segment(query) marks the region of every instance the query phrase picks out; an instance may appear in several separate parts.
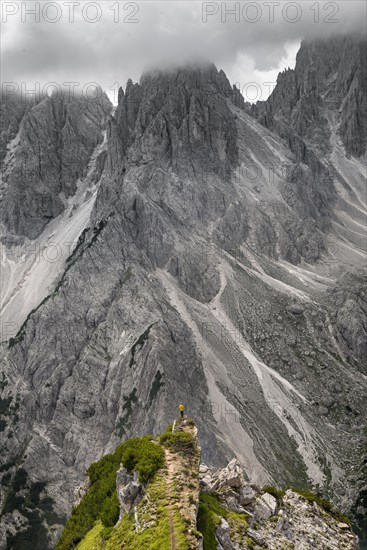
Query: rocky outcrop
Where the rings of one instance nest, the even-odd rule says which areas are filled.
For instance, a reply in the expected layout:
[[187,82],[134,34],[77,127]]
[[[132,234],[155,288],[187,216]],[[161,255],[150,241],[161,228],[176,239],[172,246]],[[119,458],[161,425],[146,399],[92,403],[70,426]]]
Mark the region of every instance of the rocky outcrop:
[[296,134],[304,139],[312,146],[325,153],[331,150],[330,138],[331,134],[325,110],[339,109],[339,132],[348,154],[360,156],[365,152],[367,139],[367,119],[366,114],[367,98],[366,93],[367,73],[365,61],[366,41],[362,36],[349,36],[303,41],[297,56],[295,70],[287,69],[278,76],[276,87],[268,100],[251,108],[253,112],[267,127],[283,133],[281,123],[288,125]]
[[[13,124],[14,128],[18,125],[19,136],[11,161],[4,166],[2,178],[3,194],[1,214],[1,220],[10,232],[33,239],[40,234],[48,222],[59,215],[65,209],[65,200],[75,194],[78,179],[85,176],[90,158],[97,145],[103,141],[103,132],[107,117],[112,107],[106,95],[97,95],[94,99],[57,94],[39,101],[33,106],[21,102],[20,111]],[[14,100],[5,98],[5,108],[11,112]]]
[[225,468],[217,470],[213,470],[204,465],[200,465],[200,481],[202,492],[214,492],[219,495],[229,509],[238,512],[243,512],[245,507],[254,503],[256,498],[256,493],[253,486],[245,482],[245,478],[243,469],[237,459],[232,459]]
[[139,503],[143,495],[143,485],[138,480],[138,474],[135,472],[130,475],[125,467],[121,467],[117,472],[116,481],[116,488],[120,506],[120,519],[124,513],[129,515],[133,510],[135,506]]
[[[135,439],[129,453],[122,453],[122,461],[125,465],[133,459],[138,469],[143,468],[146,474],[153,465],[148,454],[142,452],[144,440],[166,458],[143,485],[137,481],[137,474],[122,467],[116,471],[116,488],[121,514],[111,521],[111,505],[116,495],[106,490],[103,499],[93,489],[93,485],[102,488],[113,475],[112,464],[119,467],[111,458],[117,453],[103,457],[102,461],[110,465],[108,469],[91,467],[92,474],[91,485],[66,526],[57,549],[62,550],[75,547],[74,542],[80,541],[80,547],[86,546],[93,540],[93,550],[113,550],[117,548],[153,550],[157,548],[176,548],[181,546],[190,550],[202,550],[207,547],[214,547],[218,550],[256,550],[262,548],[281,550],[285,548],[348,550],[359,550],[357,537],[353,534],[348,520],[333,509],[329,503],[309,492],[284,491],[268,486],[262,488],[249,484],[239,461],[233,458],[225,468],[215,470],[200,463],[200,450],[197,445],[198,433],[193,420],[185,417],[183,421],[179,417],[161,436]],[[246,508],[233,507],[233,496],[229,493],[234,493],[241,502],[241,495],[248,494]],[[90,493],[100,497],[94,499],[96,508],[86,507],[86,501],[90,503]],[[94,522],[84,516],[85,511],[94,518]],[[253,495],[249,499],[249,488]],[[127,440],[123,445],[130,446]]]
[[367,355],[367,327],[365,322],[367,315],[366,303],[367,281],[365,274],[359,272],[347,274],[341,278],[337,286],[330,290],[327,296],[327,300],[331,308],[331,320],[334,327],[337,339],[344,353],[349,357],[353,357],[363,365],[363,360]]
[[[233,522],[229,523],[224,517],[219,518],[216,530],[216,536],[220,549],[227,550],[240,550],[250,548],[266,547],[272,550],[276,550],[288,547],[306,549],[311,547],[318,548],[329,548],[336,550],[343,548],[354,550],[359,549],[358,539],[353,533],[349,524],[335,513],[315,502],[315,498],[309,492],[305,498],[301,493],[289,489],[284,492],[268,487],[274,494],[266,493],[266,486],[263,491],[258,486],[250,486],[245,480],[244,473],[239,462],[235,458],[224,469],[213,471],[204,465],[200,465],[200,480],[202,491],[217,495],[226,509],[244,515],[248,524],[242,536],[239,530],[234,528]],[[240,507],[241,495],[251,490],[252,495],[244,508]],[[233,494],[236,495],[237,506],[233,506]]]
[[[153,162],[164,167],[171,166],[179,175],[195,177],[195,167],[199,164],[203,175],[212,171],[228,177],[238,158],[234,117],[227,105],[226,98],[232,96],[232,90],[223,72],[218,72],[214,65],[203,68],[183,68],[170,73],[150,72],[143,75],[139,84],[127,83],[125,94],[121,91],[115,117],[109,124],[110,154],[109,160],[110,166],[116,168],[121,162],[138,164],[142,162]],[[234,104],[239,103],[234,98]]]

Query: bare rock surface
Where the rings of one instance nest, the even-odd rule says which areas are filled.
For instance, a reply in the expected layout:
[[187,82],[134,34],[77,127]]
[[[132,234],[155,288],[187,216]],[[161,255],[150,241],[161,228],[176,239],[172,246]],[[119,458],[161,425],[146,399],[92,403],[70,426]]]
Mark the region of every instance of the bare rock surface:
[[[243,514],[249,525],[242,534],[222,517],[215,532],[220,547],[224,550],[240,550],[250,548],[267,548],[274,550],[285,548],[301,548],[305,550],[309,548],[322,548],[358,550],[359,546],[357,538],[352,531],[350,525],[333,516],[315,502],[309,500],[293,490],[289,489],[281,496],[280,491],[276,497],[258,487],[252,486],[254,497],[250,503],[246,506],[246,510],[240,509],[235,510],[238,514]],[[201,465],[200,476],[202,489],[219,497],[221,503],[230,511],[234,511],[228,499],[228,492],[231,487],[230,482],[233,478],[229,474],[235,464],[242,483],[234,489],[239,495],[250,485],[244,480],[244,474],[240,475],[240,466],[234,458],[225,469],[212,471]],[[220,487],[213,482],[219,479],[223,480]]]

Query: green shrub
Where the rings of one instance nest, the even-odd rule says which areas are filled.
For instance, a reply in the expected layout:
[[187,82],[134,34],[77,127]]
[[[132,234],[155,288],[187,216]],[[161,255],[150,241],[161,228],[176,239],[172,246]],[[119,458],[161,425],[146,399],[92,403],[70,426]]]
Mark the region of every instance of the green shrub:
[[111,527],[117,522],[119,515],[119,505],[116,490],[116,474],[122,462],[129,472],[138,471],[140,482],[147,483],[164,464],[164,450],[158,445],[152,442],[150,436],[141,438],[133,438],[119,445],[113,453],[105,456],[95,463],[91,465],[87,471],[91,484],[79,505],[73,509],[71,516],[67,523],[57,546],[57,550],[72,550],[93,527],[96,521],[101,520],[105,528]]
[[203,546],[204,550],[217,550],[218,543],[215,534],[217,528],[222,517],[226,518],[228,516],[228,512],[221,504],[216,496],[211,494],[202,493],[200,494],[197,525],[198,529],[203,537]]
[[160,438],[160,443],[166,447],[173,450],[175,452],[183,452],[186,454],[193,454],[195,450],[195,444],[194,439],[190,433],[184,432],[169,432],[165,431]]
[[119,518],[120,511],[120,507],[117,495],[117,491],[114,491],[110,497],[106,498],[103,504],[101,509],[100,518],[104,526],[107,528],[113,527],[117,522]]
[[150,440],[149,435],[142,438],[134,438],[129,440],[125,443],[125,447],[122,453],[121,460],[122,463],[130,473],[133,470],[137,471],[139,475],[139,481],[146,484],[164,464],[164,451],[160,446]]

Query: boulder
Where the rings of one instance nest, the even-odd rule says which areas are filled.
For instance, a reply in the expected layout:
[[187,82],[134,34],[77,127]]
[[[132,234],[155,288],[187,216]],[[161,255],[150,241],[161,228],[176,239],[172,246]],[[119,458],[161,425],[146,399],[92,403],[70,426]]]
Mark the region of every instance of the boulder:
[[223,518],[222,517],[221,522],[216,531],[216,536],[223,550],[236,550],[236,549],[231,540],[230,535],[230,528],[228,522]]
[[271,516],[275,515],[277,506],[277,501],[275,497],[268,493],[265,493],[258,499],[255,505],[254,512],[255,516],[261,519],[266,519]]
[[264,539],[261,535],[261,534],[251,529],[248,529],[247,534],[247,536],[251,538],[255,543],[261,546],[265,543]]
[[238,460],[234,458],[229,463],[226,468],[222,469],[220,473],[220,477],[221,485],[225,484],[231,487],[240,488],[244,481],[243,471],[241,466]]
[[342,530],[350,530],[350,525],[349,525],[346,523],[338,523],[338,528]]
[[286,308],[288,312],[296,316],[302,315],[305,309],[303,305],[299,304],[296,303],[291,305]]
[[210,475],[206,475],[204,478],[200,479],[200,483],[203,491],[206,492],[212,492],[217,490],[219,486],[220,482],[218,478],[215,478]]
[[246,485],[240,489],[239,494],[239,501],[242,506],[245,506],[254,503],[256,499],[256,493],[252,487],[248,485]]
[[227,497],[225,497],[225,503],[227,508],[231,511],[238,512],[236,513],[241,513],[245,512],[245,509],[240,505],[238,495],[231,495]]

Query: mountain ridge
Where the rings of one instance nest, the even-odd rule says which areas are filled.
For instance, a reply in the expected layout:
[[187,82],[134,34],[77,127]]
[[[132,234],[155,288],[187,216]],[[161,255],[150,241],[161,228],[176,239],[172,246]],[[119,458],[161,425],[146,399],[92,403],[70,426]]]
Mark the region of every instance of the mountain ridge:
[[[146,75],[139,84],[129,83],[115,112],[106,121],[103,104],[96,107],[101,116],[94,152],[80,164],[78,181],[67,179],[68,188],[77,190],[35,239],[35,227],[25,239],[5,229],[2,243],[5,289],[3,318],[18,325],[5,334],[2,350],[3,380],[1,390],[4,446],[3,471],[7,484],[2,503],[20,468],[27,472],[29,483],[47,483],[47,494],[58,517],[68,515],[86,466],[116,446],[120,438],[160,431],[174,413],[175,403],[185,399],[198,420],[205,463],[220,466],[235,454],[248,473],[259,481],[319,486],[345,509],[360,509],[365,503],[363,478],[364,444],[363,424],[365,383],[363,362],[365,274],[339,278],[345,271],[363,269],[363,159],[345,154],[334,123],[337,111],[328,108],[332,153],[323,150],[280,120],[281,135],[243,107],[222,74],[210,65],[207,69],[182,70],[164,77]],[[54,238],[63,252],[58,262],[39,262],[27,252],[36,244],[46,254]],[[18,179],[11,176],[28,141],[14,146],[12,164],[5,164],[5,180],[17,190]],[[5,514],[4,523],[20,519],[16,508]],[[40,134],[32,146],[46,147]],[[29,296],[30,281],[37,301]],[[299,106],[306,117],[308,105]]]
[[[286,546],[304,548],[311,544],[333,548],[358,549],[357,538],[351,533],[349,520],[331,508],[330,503],[311,494],[294,489],[282,490],[267,486],[261,488],[245,481],[244,473],[238,461],[234,459],[224,468],[214,471],[200,462],[200,450],[197,446],[197,430],[193,421],[187,418],[175,420],[173,426],[169,425],[161,436],[152,436],[124,443],[126,450],[121,453],[121,462],[115,464],[116,489],[109,498],[101,494],[94,501],[94,517],[85,526],[85,520],[80,531],[80,525],[87,512],[85,503],[105,474],[102,465],[107,456],[88,470],[90,482],[80,503],[73,513],[57,546],[57,550],[115,548],[121,545],[127,550],[135,548],[200,549],[232,550],[264,548],[274,549]],[[157,459],[143,461],[142,456],[151,444]],[[115,499],[113,515],[109,504],[111,497]]]

